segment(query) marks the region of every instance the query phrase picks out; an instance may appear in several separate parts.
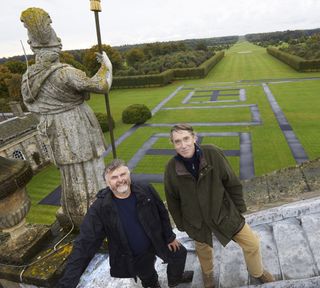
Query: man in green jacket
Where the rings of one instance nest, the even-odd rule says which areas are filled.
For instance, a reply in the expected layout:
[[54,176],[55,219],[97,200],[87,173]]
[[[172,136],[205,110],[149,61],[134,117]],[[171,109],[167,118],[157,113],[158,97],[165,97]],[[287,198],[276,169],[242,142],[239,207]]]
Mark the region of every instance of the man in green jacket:
[[195,242],[195,247],[201,267],[205,288],[214,287],[213,268],[212,232],[224,247],[232,240],[236,241],[242,248],[247,266],[250,275],[258,279],[263,283],[275,281],[273,276],[263,268],[260,249],[260,242],[257,236],[245,222],[245,218],[241,215],[246,211],[241,184],[221,150],[213,145],[200,145],[196,143],[197,138],[191,126],[187,124],[179,124],[172,127],[170,135],[171,140],[177,153],[167,164],[164,177],[165,190],[168,207],[178,229],[187,233]]

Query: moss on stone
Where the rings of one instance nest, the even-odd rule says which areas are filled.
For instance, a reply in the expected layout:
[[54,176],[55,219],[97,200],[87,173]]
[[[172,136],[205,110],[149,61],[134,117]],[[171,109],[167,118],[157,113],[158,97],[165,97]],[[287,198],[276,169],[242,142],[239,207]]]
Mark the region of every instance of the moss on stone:
[[40,260],[27,268],[23,275],[24,278],[35,278],[47,280],[50,280],[65,261],[70,254],[72,250],[72,244],[68,242],[68,244],[60,246],[55,252],[51,249],[44,251],[40,257],[44,257],[49,254],[52,253],[51,255],[47,257]]
[[40,8],[32,7],[23,11],[21,14],[20,20],[26,24],[30,29],[35,29],[39,25],[41,21],[40,19],[50,19],[50,17],[48,13],[42,9]]

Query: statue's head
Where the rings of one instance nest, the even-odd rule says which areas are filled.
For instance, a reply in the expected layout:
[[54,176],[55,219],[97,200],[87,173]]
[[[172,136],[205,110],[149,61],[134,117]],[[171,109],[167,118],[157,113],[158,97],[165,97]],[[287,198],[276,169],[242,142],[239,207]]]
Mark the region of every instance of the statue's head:
[[62,46],[60,37],[59,39],[51,26],[52,21],[48,13],[40,8],[29,8],[24,11],[21,14],[20,20],[23,22],[28,31],[28,35],[29,39],[28,42],[32,50],[35,52],[38,50],[47,48],[48,49],[54,48],[55,49],[61,50]]

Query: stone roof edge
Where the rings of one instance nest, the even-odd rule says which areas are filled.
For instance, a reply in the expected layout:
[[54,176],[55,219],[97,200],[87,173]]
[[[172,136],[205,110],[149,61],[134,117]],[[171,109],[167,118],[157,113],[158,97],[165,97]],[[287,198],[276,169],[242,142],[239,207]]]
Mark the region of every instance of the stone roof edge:
[[[38,130],[37,129],[37,124],[35,124],[31,125],[26,129],[25,129],[22,131],[20,131],[13,135],[13,134],[8,137],[4,139],[1,139],[0,143],[0,147],[2,147],[6,145],[16,138],[21,137],[28,134],[32,131]],[[20,118],[17,117],[15,117],[6,120],[0,123],[0,125],[6,124],[6,122],[13,121],[14,121]],[[32,117],[32,115],[29,111],[29,113],[25,113],[27,117]]]
[[320,287],[320,276],[316,276],[318,277],[314,277],[305,279],[285,280],[278,281],[276,282],[268,283],[260,285],[253,285],[239,287],[242,288],[252,288],[256,287],[263,288],[315,288]]
[[[16,116],[9,118],[1,122],[0,123],[1,124],[3,124],[7,122],[12,121],[18,118],[19,117]],[[25,112],[24,114],[27,116],[33,113],[29,112]],[[9,113],[12,114],[13,116],[13,113]],[[7,114],[9,114],[8,112]]]

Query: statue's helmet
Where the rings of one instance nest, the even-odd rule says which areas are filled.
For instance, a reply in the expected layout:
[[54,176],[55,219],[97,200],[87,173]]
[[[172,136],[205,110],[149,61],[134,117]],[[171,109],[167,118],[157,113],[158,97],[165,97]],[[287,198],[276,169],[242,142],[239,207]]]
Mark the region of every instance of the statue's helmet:
[[28,36],[29,38],[28,43],[31,47],[32,51],[33,49],[50,48],[57,47],[61,48],[62,46],[60,37],[59,39],[51,26],[52,21],[48,13],[42,9],[32,7],[34,8],[29,8],[23,11],[21,14],[20,20],[23,22],[28,31]]

